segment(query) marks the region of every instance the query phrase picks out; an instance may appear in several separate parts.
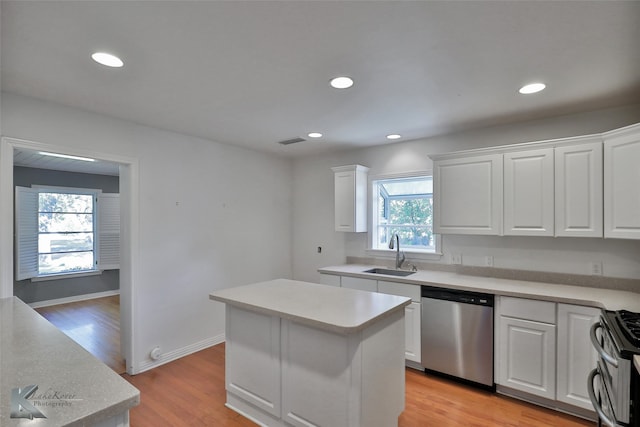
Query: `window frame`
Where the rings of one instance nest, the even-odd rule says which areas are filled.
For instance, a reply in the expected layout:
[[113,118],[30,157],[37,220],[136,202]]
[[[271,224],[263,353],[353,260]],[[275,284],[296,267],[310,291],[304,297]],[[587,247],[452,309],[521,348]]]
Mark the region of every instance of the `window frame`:
[[[369,176],[368,185],[369,206],[368,225],[369,225],[367,234],[368,241],[365,253],[369,256],[377,258],[394,258],[397,250],[374,248],[374,242],[376,238],[377,221],[375,217],[379,211],[378,198],[376,190],[377,182],[383,180],[402,179],[424,177],[429,177],[433,178],[433,174],[432,170],[424,170],[401,173],[385,174]],[[426,250],[419,250],[409,247],[404,248],[401,246],[400,250],[413,260],[440,260],[442,256],[441,249],[441,235],[433,233],[434,251]],[[432,193],[432,200],[435,201]]]
[[[105,270],[120,269],[120,193],[104,193],[102,189],[39,185],[34,185],[29,187],[15,186],[15,216],[14,276],[17,281],[28,280],[32,282],[100,275]],[[51,192],[92,195],[94,204],[93,211],[93,269],[44,274],[40,274],[39,267],[39,259],[38,236],[40,235],[38,223],[39,207],[39,196],[40,192]]]
[[[102,189],[82,188],[57,186],[37,185],[30,186],[40,193],[53,193],[68,194],[91,195],[93,200],[92,222],[93,244],[92,254],[93,256],[92,269],[43,274],[38,270],[38,275],[32,278],[32,281],[50,280],[53,279],[75,277],[100,274],[101,272],[98,266],[99,255],[98,248],[99,247],[98,236],[99,232],[98,227],[99,216],[98,211],[98,199],[102,193]],[[38,258],[40,255],[40,251],[38,247]],[[36,233],[40,236],[40,230]]]

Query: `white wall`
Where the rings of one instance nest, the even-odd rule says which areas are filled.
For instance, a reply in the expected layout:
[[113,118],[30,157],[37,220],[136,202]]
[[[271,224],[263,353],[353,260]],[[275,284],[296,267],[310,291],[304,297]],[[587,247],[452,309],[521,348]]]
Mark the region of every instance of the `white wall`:
[[149,364],[148,352],[158,344],[164,353],[179,352],[224,333],[224,305],[208,300],[211,290],[282,277],[291,277],[291,161],[278,157],[165,131],[33,99],[4,93],[2,97],[3,135],[43,143],[139,159],[139,260],[137,280],[133,287],[135,354],[134,366]]
[[[370,167],[370,176],[432,169],[432,163],[427,155],[461,150],[598,133],[640,122],[640,105],[534,121],[513,125],[496,127],[408,142],[294,160],[293,213],[294,218],[293,275],[297,280],[318,281],[317,267],[344,264],[347,256],[366,257],[367,233],[340,233],[334,231],[333,216],[333,174],[330,167],[351,164],[360,164]],[[589,274],[589,262],[602,260],[605,275],[615,277],[640,278],[640,241],[607,240],[601,239],[470,236],[442,236],[442,249],[445,255],[439,262],[446,262],[450,253],[461,253],[465,265],[483,265],[484,256],[493,255],[495,267],[580,274]],[[317,246],[322,246],[322,253],[317,253]]]

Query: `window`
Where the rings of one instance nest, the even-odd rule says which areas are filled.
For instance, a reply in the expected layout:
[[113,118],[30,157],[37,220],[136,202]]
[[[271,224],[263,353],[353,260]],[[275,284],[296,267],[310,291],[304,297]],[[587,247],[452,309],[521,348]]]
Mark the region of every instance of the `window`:
[[399,178],[373,180],[373,196],[374,201],[372,233],[372,249],[388,250],[390,240],[396,233],[399,237],[402,250],[416,252],[435,252],[435,239],[433,233],[433,184],[431,175]]
[[38,188],[16,187],[16,280],[23,280],[29,278],[54,277],[62,275],[96,272],[102,270],[119,268],[119,194],[101,194],[100,190],[44,187]]
[[97,197],[97,191],[86,193],[64,191],[39,191],[38,203],[38,275],[44,275],[95,270],[96,266],[94,242],[95,229],[94,224],[95,201]]

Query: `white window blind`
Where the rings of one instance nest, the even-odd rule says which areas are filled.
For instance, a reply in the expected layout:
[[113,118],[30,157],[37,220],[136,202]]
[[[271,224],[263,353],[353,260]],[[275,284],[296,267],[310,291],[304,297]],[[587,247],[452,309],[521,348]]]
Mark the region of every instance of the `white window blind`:
[[119,194],[109,193],[105,193],[98,196],[98,200],[97,205],[98,209],[97,224],[98,262],[97,267],[101,270],[119,269],[120,251],[120,207]]
[[16,280],[22,280],[38,276],[38,190],[36,189],[21,187],[16,187],[15,190],[15,230],[16,234],[15,245],[15,272]]

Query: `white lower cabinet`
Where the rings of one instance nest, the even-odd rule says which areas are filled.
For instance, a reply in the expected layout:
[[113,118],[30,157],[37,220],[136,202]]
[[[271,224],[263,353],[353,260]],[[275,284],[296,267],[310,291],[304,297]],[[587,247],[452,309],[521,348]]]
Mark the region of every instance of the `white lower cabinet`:
[[[548,399],[544,404],[557,406],[564,410],[571,410],[567,405],[577,408],[593,411],[587,390],[587,378],[589,373],[596,365],[597,355],[591,344],[589,331],[592,324],[597,322],[600,312],[598,308],[509,297],[500,297],[497,306],[496,318],[499,323],[496,339],[496,383],[505,388],[500,391],[510,394],[509,389]],[[525,394],[516,397],[526,398]]]
[[372,292],[377,292],[377,281],[372,279],[357,278],[355,277],[342,276],[341,281],[341,287],[346,288],[352,289],[361,290]]
[[320,274],[320,279],[319,283],[321,284],[333,286],[337,287],[341,287],[341,277],[336,275],[324,274]]
[[589,332],[592,325],[599,320],[600,310],[592,307],[588,307],[564,304],[558,304],[558,352],[557,375],[557,400],[589,410],[593,410],[593,406],[588,396],[586,379],[589,372],[596,367],[597,360],[597,354],[589,339]]
[[378,281],[378,292],[388,294],[408,297],[412,299],[411,304],[405,308],[405,359],[420,364],[421,362],[421,305],[420,303],[421,289],[419,285],[406,284],[394,282]]
[[555,357],[556,353],[555,348],[555,325],[544,323],[501,316],[500,323],[499,384],[549,399],[555,399]]

